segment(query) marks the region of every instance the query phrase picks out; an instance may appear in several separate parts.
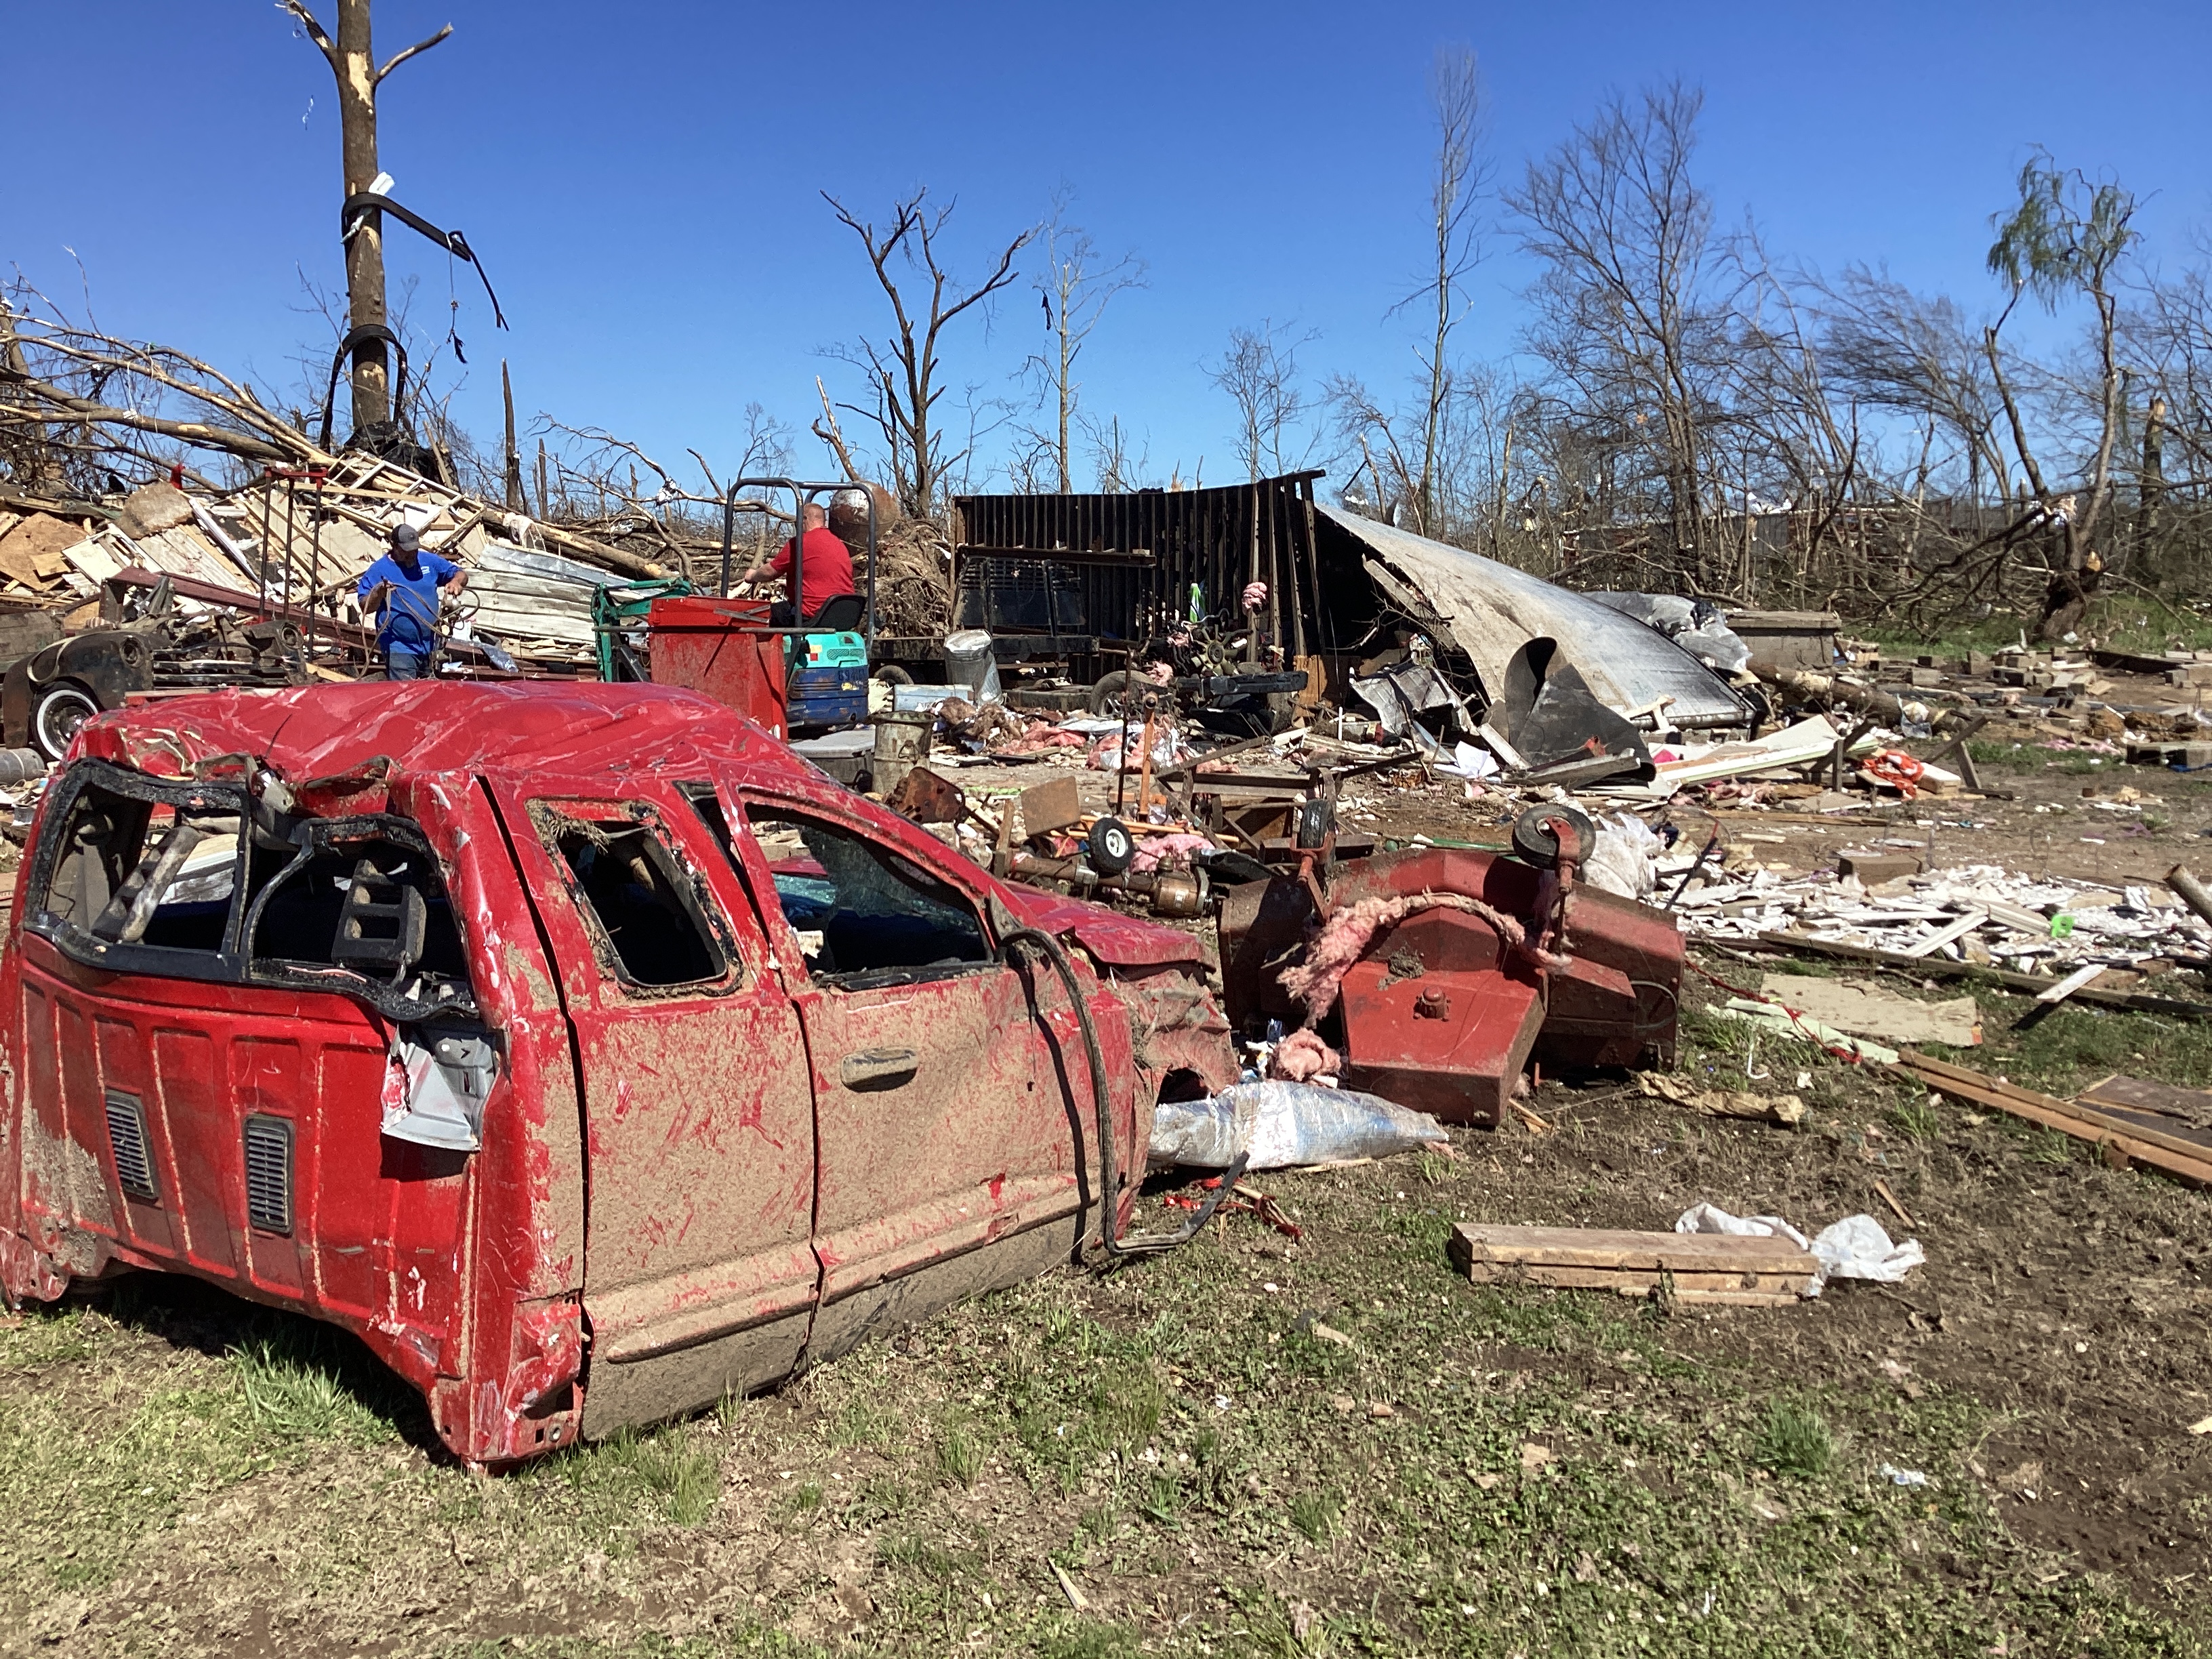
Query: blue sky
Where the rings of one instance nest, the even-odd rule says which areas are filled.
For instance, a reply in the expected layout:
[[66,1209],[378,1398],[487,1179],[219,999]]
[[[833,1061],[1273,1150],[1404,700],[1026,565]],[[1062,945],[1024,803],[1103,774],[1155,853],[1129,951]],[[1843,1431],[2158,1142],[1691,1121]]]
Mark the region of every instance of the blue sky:
[[[2212,103],[2200,86],[2212,49],[2212,8],[2200,4],[1495,4],[742,7],[377,0],[380,57],[451,21],[454,37],[395,74],[382,93],[383,159],[405,203],[466,234],[484,259],[514,328],[499,335],[465,267],[452,277],[472,369],[454,408],[482,435],[497,432],[499,356],[511,360],[520,408],[623,432],[660,456],[735,457],[749,401],[802,425],[814,410],[813,375],[854,389],[820,348],[883,323],[881,295],[818,191],[878,213],[915,183],[959,202],[948,246],[969,270],[1065,187],[1101,249],[1144,257],[1151,286],[1115,301],[1085,358],[1085,403],[1137,432],[1155,473],[1232,477],[1230,409],[1202,373],[1232,328],[1270,319],[1318,333],[1300,363],[1386,385],[1411,370],[1411,326],[1384,313],[1418,278],[1431,137],[1424,78],[1439,44],[1470,44],[1481,58],[1501,177],[1559,140],[1608,90],[1681,75],[1707,92],[1698,173],[1725,222],[1753,214],[1776,251],[1831,270],[1864,258],[1917,286],[1984,301],[1989,222],[2032,144],[2138,191],[2150,258],[2179,263],[2193,225],[2212,225]],[[82,306],[74,247],[104,328],[173,344],[290,389],[306,347],[327,359],[331,333],[305,307],[301,275],[337,289],[337,132],[327,70],[282,13],[258,0],[15,0],[0,9],[11,60],[0,126],[0,256],[66,305]],[[1043,332],[1036,296],[1024,290],[948,341],[950,375],[996,394]],[[1513,349],[1527,269],[1502,230],[1476,283],[1468,349],[1496,357]],[[449,292],[446,256],[394,230],[392,270],[419,276],[414,324],[436,336]],[[818,473],[829,459],[810,438],[799,464]]]

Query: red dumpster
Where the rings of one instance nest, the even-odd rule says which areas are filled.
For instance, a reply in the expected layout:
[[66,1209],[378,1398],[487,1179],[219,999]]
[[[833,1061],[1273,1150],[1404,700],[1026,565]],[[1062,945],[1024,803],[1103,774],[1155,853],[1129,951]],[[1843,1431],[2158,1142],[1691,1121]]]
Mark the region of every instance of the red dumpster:
[[750,631],[769,627],[771,610],[768,600],[690,596],[653,600],[648,615],[648,664],[653,684],[695,690],[755,721],[779,740],[787,738],[784,635]]

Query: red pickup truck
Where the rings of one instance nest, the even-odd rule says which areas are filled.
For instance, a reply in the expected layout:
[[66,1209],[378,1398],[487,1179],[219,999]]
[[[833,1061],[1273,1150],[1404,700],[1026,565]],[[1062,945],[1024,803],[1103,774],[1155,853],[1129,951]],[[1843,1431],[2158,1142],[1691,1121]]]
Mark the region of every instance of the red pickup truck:
[[0,979],[0,1286],[16,1302],[133,1269],[188,1273],[349,1328],[423,1395],[444,1443],[471,1463],[502,1464],[761,1386],[886,1327],[1119,1241],[1162,1091],[1206,1093],[1234,1081],[1234,1057],[1191,936],[994,879],[907,821],[839,787],[736,714],[690,693],[647,685],[416,684],[216,693],[102,716],[87,724],[45,794],[20,875]]

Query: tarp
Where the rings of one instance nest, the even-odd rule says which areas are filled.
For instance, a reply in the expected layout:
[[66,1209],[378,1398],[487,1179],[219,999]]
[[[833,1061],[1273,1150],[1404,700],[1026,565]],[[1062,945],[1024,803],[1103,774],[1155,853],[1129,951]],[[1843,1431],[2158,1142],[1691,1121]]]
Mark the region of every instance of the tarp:
[[1355,538],[1401,581],[1424,597],[1449,629],[1452,642],[1474,663],[1486,694],[1493,701],[1504,696],[1509,663],[1531,639],[1552,638],[1601,702],[1622,713],[1648,706],[1664,696],[1674,697],[1665,718],[1686,727],[1744,724],[1747,712],[1728,685],[1696,658],[1649,627],[1587,597],[1496,561],[1326,506],[1316,509],[1328,523]]

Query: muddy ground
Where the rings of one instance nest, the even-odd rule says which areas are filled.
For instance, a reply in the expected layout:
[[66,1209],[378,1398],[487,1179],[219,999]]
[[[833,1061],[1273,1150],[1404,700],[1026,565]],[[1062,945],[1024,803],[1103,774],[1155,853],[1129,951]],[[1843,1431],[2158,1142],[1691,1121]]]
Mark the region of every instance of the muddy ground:
[[[2188,1431],[2212,1414],[2212,1196],[2101,1164],[2062,1137],[1946,1103],[1906,1080],[1746,1035],[1696,1011],[1720,992],[1692,976],[1682,1067],[1716,1086],[1797,1093],[1813,1110],[1796,1129],[1709,1118],[1639,1096],[1626,1075],[1547,1080],[1530,1103],[1548,1131],[1455,1132],[1455,1152],[1263,1179],[1304,1236],[1227,1215],[1185,1250],[1104,1277],[1070,1269],[901,1332],[766,1395],[491,1480],[440,1455],[416,1405],[347,1339],[191,1285],[143,1280],[0,1329],[0,1652],[55,1654],[1022,1653],[2198,1655],[2212,1650],[2212,1435]],[[1474,1287],[1449,1271],[1443,1241],[1457,1219],[1662,1229],[1699,1199],[1814,1228],[1860,1210],[1923,1243],[1929,1260],[1899,1286],[1848,1285],[1782,1311],[1696,1312],[1590,1293]],[[1989,777],[2021,801],[1943,803],[1942,824],[1982,862],[2050,847],[2052,873],[2141,879],[2211,854],[2212,793],[2201,781],[2120,768],[2166,810],[2143,834],[2072,844],[2086,756],[2004,748]],[[2060,1092],[2117,1071],[2199,1086],[2212,1080],[2212,1029],[2179,1019],[2063,1009],[2023,1028],[2024,1000],[1987,993],[1977,1066]],[[1445,791],[1391,797],[1377,833],[1495,836],[1496,816]],[[1698,953],[1723,979],[1772,967]],[[1178,1216],[1156,1192],[1141,1207],[1146,1226]]]

